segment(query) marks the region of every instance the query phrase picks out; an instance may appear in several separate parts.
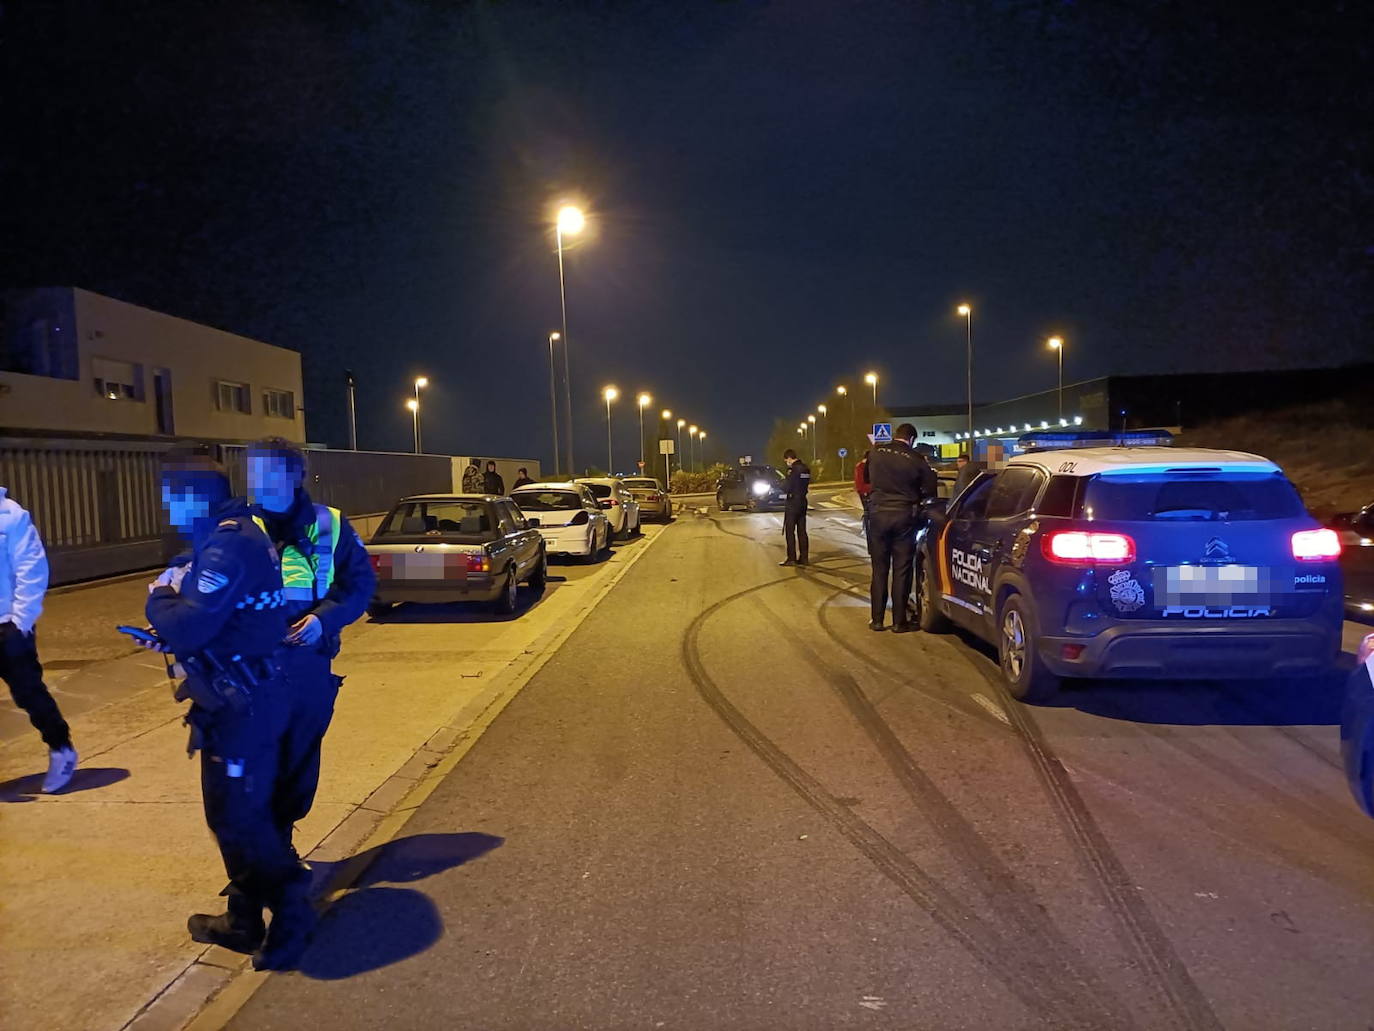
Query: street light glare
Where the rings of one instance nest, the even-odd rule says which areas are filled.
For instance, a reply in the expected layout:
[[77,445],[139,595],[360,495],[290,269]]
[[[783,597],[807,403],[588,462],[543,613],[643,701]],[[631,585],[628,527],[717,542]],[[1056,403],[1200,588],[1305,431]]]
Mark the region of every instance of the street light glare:
[[676,426],[680,431],[686,424],[686,419],[679,418],[676,422]]
[[864,380],[866,384],[873,385],[878,382],[878,375],[874,372],[870,372],[865,375]]
[[557,220],[557,228],[565,235],[575,235],[583,229],[585,224],[585,217],[580,209],[571,205],[565,205],[558,211]]
[[618,389],[614,386],[608,386],[603,389],[602,395],[605,401],[609,403],[617,399],[619,395]]
[[817,411],[822,415],[826,415],[828,412],[827,406],[825,404],[821,404],[817,406]]
[[429,384],[427,377],[422,376],[415,379],[415,386],[418,388],[426,388]]
[[1047,344],[1050,349],[1059,349],[1063,347],[1064,342],[1062,338],[1058,336],[1053,336],[1048,339]]
[[664,409],[661,413],[661,418],[666,421],[671,420],[672,418],[672,413],[669,409]]
[[419,407],[419,403],[417,399],[413,398],[408,398],[405,403],[407,409],[413,412],[417,411]]
[[957,309],[957,313],[962,316],[969,316],[971,313],[971,306],[967,304],[960,304]]
[[554,331],[549,334],[549,338],[551,342],[555,342],[560,341],[562,337],[561,333],[557,331]]
[[695,435],[700,431],[696,425],[690,425],[689,428],[689,434]]
[[807,417],[808,422],[814,424],[816,421],[816,416],[813,414],[809,414]]
[[847,395],[847,387],[842,385],[836,387],[836,393],[841,396]]
[[640,394],[637,399],[637,402],[640,407],[645,407],[652,403],[652,397],[646,392]]

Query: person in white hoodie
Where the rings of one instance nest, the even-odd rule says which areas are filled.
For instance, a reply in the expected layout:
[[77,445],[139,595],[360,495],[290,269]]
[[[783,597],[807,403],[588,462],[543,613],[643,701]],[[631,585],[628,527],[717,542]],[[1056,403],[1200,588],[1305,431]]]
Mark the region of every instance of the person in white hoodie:
[[48,564],[44,546],[28,512],[7,496],[7,488],[0,486],[0,677],[8,686],[15,704],[24,710],[50,750],[50,761],[42,786],[43,792],[56,792],[67,786],[75,773],[78,757],[71,740],[68,726],[44,682],[36,646],[35,625],[41,613],[43,600],[48,586]]

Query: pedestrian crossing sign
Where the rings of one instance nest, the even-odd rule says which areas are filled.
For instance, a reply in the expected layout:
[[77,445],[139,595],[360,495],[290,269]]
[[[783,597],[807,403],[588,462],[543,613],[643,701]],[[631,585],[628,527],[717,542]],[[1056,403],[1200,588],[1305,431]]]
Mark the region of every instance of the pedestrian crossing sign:
[[884,444],[892,441],[892,425],[889,423],[874,423],[873,428],[872,441],[876,444]]

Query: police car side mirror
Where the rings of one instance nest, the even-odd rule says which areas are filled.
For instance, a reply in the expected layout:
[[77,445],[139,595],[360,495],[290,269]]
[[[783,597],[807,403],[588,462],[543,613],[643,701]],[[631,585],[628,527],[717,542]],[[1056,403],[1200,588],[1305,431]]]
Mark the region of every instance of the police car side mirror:
[[935,498],[925,501],[922,505],[922,512],[926,515],[937,515],[942,516],[946,515],[949,502],[948,498]]
[[541,524],[541,519],[534,517],[527,517],[526,521],[529,528],[538,528]]

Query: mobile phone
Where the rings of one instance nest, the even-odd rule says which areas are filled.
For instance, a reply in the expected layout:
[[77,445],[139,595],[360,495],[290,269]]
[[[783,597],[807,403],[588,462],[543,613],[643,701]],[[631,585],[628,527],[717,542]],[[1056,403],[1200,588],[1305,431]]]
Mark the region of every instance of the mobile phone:
[[163,640],[156,634],[148,630],[128,625],[117,625],[116,630],[142,643],[158,645],[163,644]]

